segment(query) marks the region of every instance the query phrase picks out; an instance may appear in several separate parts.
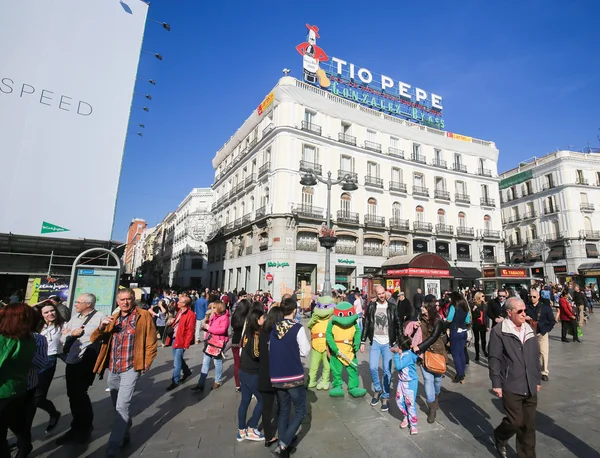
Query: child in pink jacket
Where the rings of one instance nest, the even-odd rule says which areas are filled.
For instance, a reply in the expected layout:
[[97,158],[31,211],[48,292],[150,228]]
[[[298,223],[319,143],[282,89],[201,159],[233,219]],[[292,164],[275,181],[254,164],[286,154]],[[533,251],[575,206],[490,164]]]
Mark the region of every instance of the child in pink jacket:
[[191,389],[195,391],[204,390],[207,376],[210,369],[210,362],[214,360],[215,370],[215,378],[212,389],[217,389],[221,386],[223,358],[222,357],[225,346],[229,338],[230,315],[225,305],[222,301],[217,301],[213,303],[214,311],[211,315],[207,325],[202,328],[207,332],[205,344],[204,357],[200,377],[196,386]]

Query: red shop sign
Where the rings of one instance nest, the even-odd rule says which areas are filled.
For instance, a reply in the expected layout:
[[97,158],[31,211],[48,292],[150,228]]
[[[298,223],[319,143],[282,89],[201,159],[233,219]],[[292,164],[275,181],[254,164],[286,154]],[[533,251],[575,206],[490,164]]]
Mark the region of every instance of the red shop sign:
[[483,273],[484,278],[490,278],[495,277],[495,269],[485,269],[484,268]]
[[526,269],[500,269],[500,276],[503,277],[526,277],[527,273]]
[[271,273],[267,273],[269,274],[266,274],[265,278],[268,282],[272,282],[274,277],[273,276]]
[[405,268],[403,269],[391,269],[387,270],[387,276],[408,276],[431,277],[446,277],[450,276],[450,271],[442,269],[413,268]]

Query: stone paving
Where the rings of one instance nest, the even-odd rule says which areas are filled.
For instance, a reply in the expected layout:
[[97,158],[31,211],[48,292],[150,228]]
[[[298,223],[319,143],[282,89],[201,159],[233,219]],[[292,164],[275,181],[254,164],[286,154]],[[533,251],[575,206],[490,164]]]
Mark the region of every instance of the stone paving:
[[[294,456],[298,458],[311,457],[349,458],[398,456],[423,457],[477,457],[496,456],[491,439],[492,430],[503,418],[501,401],[492,395],[486,364],[484,358],[481,363],[470,362],[465,385],[451,383],[450,376],[444,379],[437,422],[427,425],[423,399],[419,403],[419,434],[411,437],[406,430],[399,430],[401,415],[392,398],[389,412],[385,413],[369,405],[370,393],[363,399],[342,398],[331,399],[325,392],[308,391],[308,414],[302,426],[299,446]],[[225,384],[218,390],[199,394],[190,390],[197,377],[202,354],[200,346],[195,346],[186,353],[188,363],[193,371],[193,379],[171,392],[164,391],[170,381],[172,368],[171,348],[160,348],[158,357],[150,371],[140,379],[133,402],[134,423],[131,444],[122,451],[121,456],[149,458],[234,457],[269,457],[269,453],[261,442],[236,442],[237,410],[240,397],[234,390],[232,353],[224,364]],[[544,383],[540,396],[537,420],[537,457],[570,457],[587,458],[600,457],[600,392],[598,358],[600,347],[600,329],[593,315],[586,327],[582,344],[560,342],[560,329],[557,325],[550,338],[550,381]],[[60,363],[49,396],[64,415],[52,436],[43,434],[48,416],[39,410],[33,424],[34,450],[30,457],[103,457],[114,414],[104,380],[97,380],[90,391],[95,413],[95,429],[89,445],[56,447],[54,439],[68,428],[70,417],[64,385],[64,365]],[[359,358],[362,384],[372,392],[368,367],[368,348]],[[516,456],[513,440],[509,456]],[[424,395],[423,387],[420,383],[419,394]],[[212,371],[207,382],[212,381]]]

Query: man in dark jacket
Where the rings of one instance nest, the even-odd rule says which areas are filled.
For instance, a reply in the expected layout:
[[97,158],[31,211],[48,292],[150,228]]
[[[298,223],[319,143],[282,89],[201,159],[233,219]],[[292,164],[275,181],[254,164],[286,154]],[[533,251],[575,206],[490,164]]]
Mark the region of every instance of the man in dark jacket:
[[399,323],[400,330],[404,328],[404,324],[412,319],[413,315],[413,308],[409,300],[405,296],[405,292],[399,292],[397,300],[397,312]]
[[[397,314],[396,305],[386,300],[386,291],[382,285],[375,285],[376,301],[369,303],[364,314],[364,324],[361,336],[361,352],[364,352],[364,345],[367,339],[370,343],[369,364],[374,390],[374,394],[371,403],[373,407],[382,401],[381,411],[389,411],[389,403],[391,376],[392,354],[391,348],[395,346],[402,332]],[[384,377],[382,386],[379,374],[379,361],[382,357]]]
[[421,309],[424,298],[421,288],[417,288],[417,292],[414,294],[413,299],[413,306],[414,308],[412,318],[414,320],[418,319]]
[[513,435],[517,435],[517,453],[520,458],[535,457],[535,420],[538,398],[537,394],[541,388],[540,348],[533,329],[526,321],[526,306],[519,297],[512,297],[506,301],[507,319],[503,320],[499,326],[495,326],[490,335],[489,358],[488,356],[489,373],[494,393],[502,399],[507,415],[494,431],[495,447],[500,457],[507,458],[507,442]]
[[499,289],[497,298],[490,300],[488,306],[487,315],[491,322],[491,327],[493,327],[497,324],[502,322],[507,316],[505,304],[508,294],[505,289]]
[[526,321],[533,327],[537,334],[538,343],[540,347],[540,363],[542,367],[541,377],[542,381],[548,381],[549,347],[549,333],[553,328],[556,323],[553,311],[548,301],[540,297],[540,293],[536,288],[531,288],[529,295],[529,301],[527,304],[527,314]]

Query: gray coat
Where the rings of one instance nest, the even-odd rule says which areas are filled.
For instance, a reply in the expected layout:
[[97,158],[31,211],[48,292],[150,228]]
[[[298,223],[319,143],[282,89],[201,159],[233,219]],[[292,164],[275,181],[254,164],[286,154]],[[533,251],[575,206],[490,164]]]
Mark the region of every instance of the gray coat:
[[506,318],[500,325],[493,328],[490,335],[489,354],[488,361],[489,373],[493,388],[501,388],[507,392],[520,395],[535,395],[537,391],[537,386],[541,384],[540,348],[534,330],[526,323],[522,324],[526,331],[524,344],[522,343],[518,335]]

